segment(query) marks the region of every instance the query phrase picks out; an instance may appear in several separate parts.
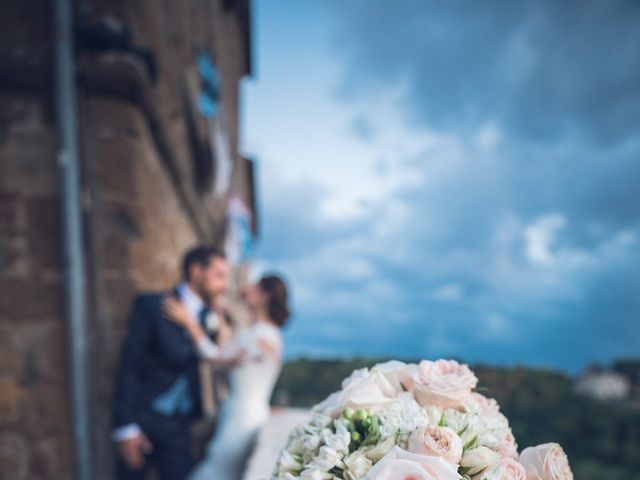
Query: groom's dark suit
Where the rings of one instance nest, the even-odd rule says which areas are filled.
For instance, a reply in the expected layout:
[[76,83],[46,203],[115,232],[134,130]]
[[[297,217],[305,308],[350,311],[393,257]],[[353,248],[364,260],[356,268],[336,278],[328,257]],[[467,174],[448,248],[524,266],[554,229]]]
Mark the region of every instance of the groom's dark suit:
[[145,479],[149,463],[157,465],[160,478],[167,480],[180,480],[185,478],[192,465],[189,449],[189,424],[200,415],[200,387],[197,352],[186,331],[166,318],[162,311],[162,299],[167,294],[142,294],[135,299],[129,320],[129,328],[117,373],[113,412],[114,425],[115,429],[133,425],[139,427],[153,445],[153,452],[146,458],[145,467],[139,471],[132,471],[119,459],[117,468],[119,479]]

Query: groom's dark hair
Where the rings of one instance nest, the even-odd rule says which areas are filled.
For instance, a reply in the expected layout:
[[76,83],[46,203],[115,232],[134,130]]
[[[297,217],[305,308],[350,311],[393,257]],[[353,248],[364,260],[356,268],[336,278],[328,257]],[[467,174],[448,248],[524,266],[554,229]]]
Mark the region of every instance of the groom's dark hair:
[[210,246],[202,246],[197,246],[187,251],[183,258],[182,272],[184,280],[189,280],[190,272],[191,267],[195,264],[198,264],[203,267],[207,266],[212,258],[217,258],[226,259],[225,255],[221,250],[216,247]]

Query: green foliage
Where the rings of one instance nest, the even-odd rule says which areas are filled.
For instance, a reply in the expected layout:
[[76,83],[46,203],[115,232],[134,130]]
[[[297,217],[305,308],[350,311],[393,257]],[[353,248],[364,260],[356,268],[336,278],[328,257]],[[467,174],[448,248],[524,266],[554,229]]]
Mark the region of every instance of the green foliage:
[[[618,480],[634,478],[640,470],[640,409],[622,405],[598,402],[574,393],[572,378],[557,372],[519,367],[511,369],[496,368],[480,365],[474,367],[483,394],[498,401],[503,412],[508,418],[520,448],[552,441],[560,443],[568,454],[575,478],[582,480]],[[287,363],[277,386],[275,395],[276,403],[307,407],[314,405],[339,388],[341,381],[355,369],[370,366],[383,360],[358,358],[350,360],[315,360],[303,359]],[[640,361],[626,360],[615,365],[618,370],[631,377],[638,375]]]
[[350,453],[356,450],[361,446],[375,445],[380,438],[380,434],[379,430],[380,426],[378,418],[372,412],[365,410],[358,410],[354,412],[350,409],[346,409],[343,413],[343,417],[348,421],[347,427],[351,435],[351,441],[349,447]]

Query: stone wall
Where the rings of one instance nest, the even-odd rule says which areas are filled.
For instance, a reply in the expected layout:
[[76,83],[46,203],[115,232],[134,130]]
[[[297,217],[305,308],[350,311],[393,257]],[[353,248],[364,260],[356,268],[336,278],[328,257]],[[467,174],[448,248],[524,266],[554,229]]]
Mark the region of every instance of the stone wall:
[[2,478],[27,479],[70,478],[73,459],[68,391],[66,341],[61,264],[60,218],[58,212],[59,197],[56,172],[55,137],[42,100],[30,94],[0,94],[2,121],[0,137],[0,297],[0,470]]
[[[156,64],[155,78],[137,56],[129,51],[78,49],[78,112],[83,189],[84,251],[87,269],[87,305],[89,389],[94,480],[112,479],[113,450],[110,440],[110,405],[114,373],[131,300],[138,291],[168,289],[178,280],[180,258],[185,249],[199,242],[220,242],[224,231],[224,197],[215,197],[210,188],[200,188],[193,138],[207,145],[206,126],[192,106],[199,85],[195,63],[196,49],[207,48],[221,73],[223,126],[229,138],[234,162],[231,190],[248,199],[252,186],[247,183],[245,164],[238,154],[239,84],[250,68],[246,2],[223,0],[94,0],[78,2],[78,18],[90,24],[119,23],[132,31],[132,44],[153,54]],[[37,480],[74,478],[74,459],[69,389],[62,255],[62,239],[53,105],[51,16],[45,1],[24,0],[20,6],[9,8],[0,21],[0,279],[0,443],[0,478]]]

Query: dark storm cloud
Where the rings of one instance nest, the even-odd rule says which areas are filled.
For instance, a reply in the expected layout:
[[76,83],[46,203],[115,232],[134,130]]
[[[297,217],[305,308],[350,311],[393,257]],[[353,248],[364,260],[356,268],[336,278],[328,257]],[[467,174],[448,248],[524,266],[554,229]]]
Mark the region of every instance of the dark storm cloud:
[[343,89],[350,95],[358,94],[365,83],[408,81],[407,107],[415,119],[435,128],[462,130],[475,128],[490,117],[515,134],[538,141],[556,140],[568,134],[582,135],[591,140],[606,142],[619,141],[637,134],[640,116],[640,3],[633,1],[560,2],[552,0],[531,2],[517,1],[455,1],[451,2],[425,1],[356,0],[335,3],[335,15],[338,21],[337,50],[348,66]]

